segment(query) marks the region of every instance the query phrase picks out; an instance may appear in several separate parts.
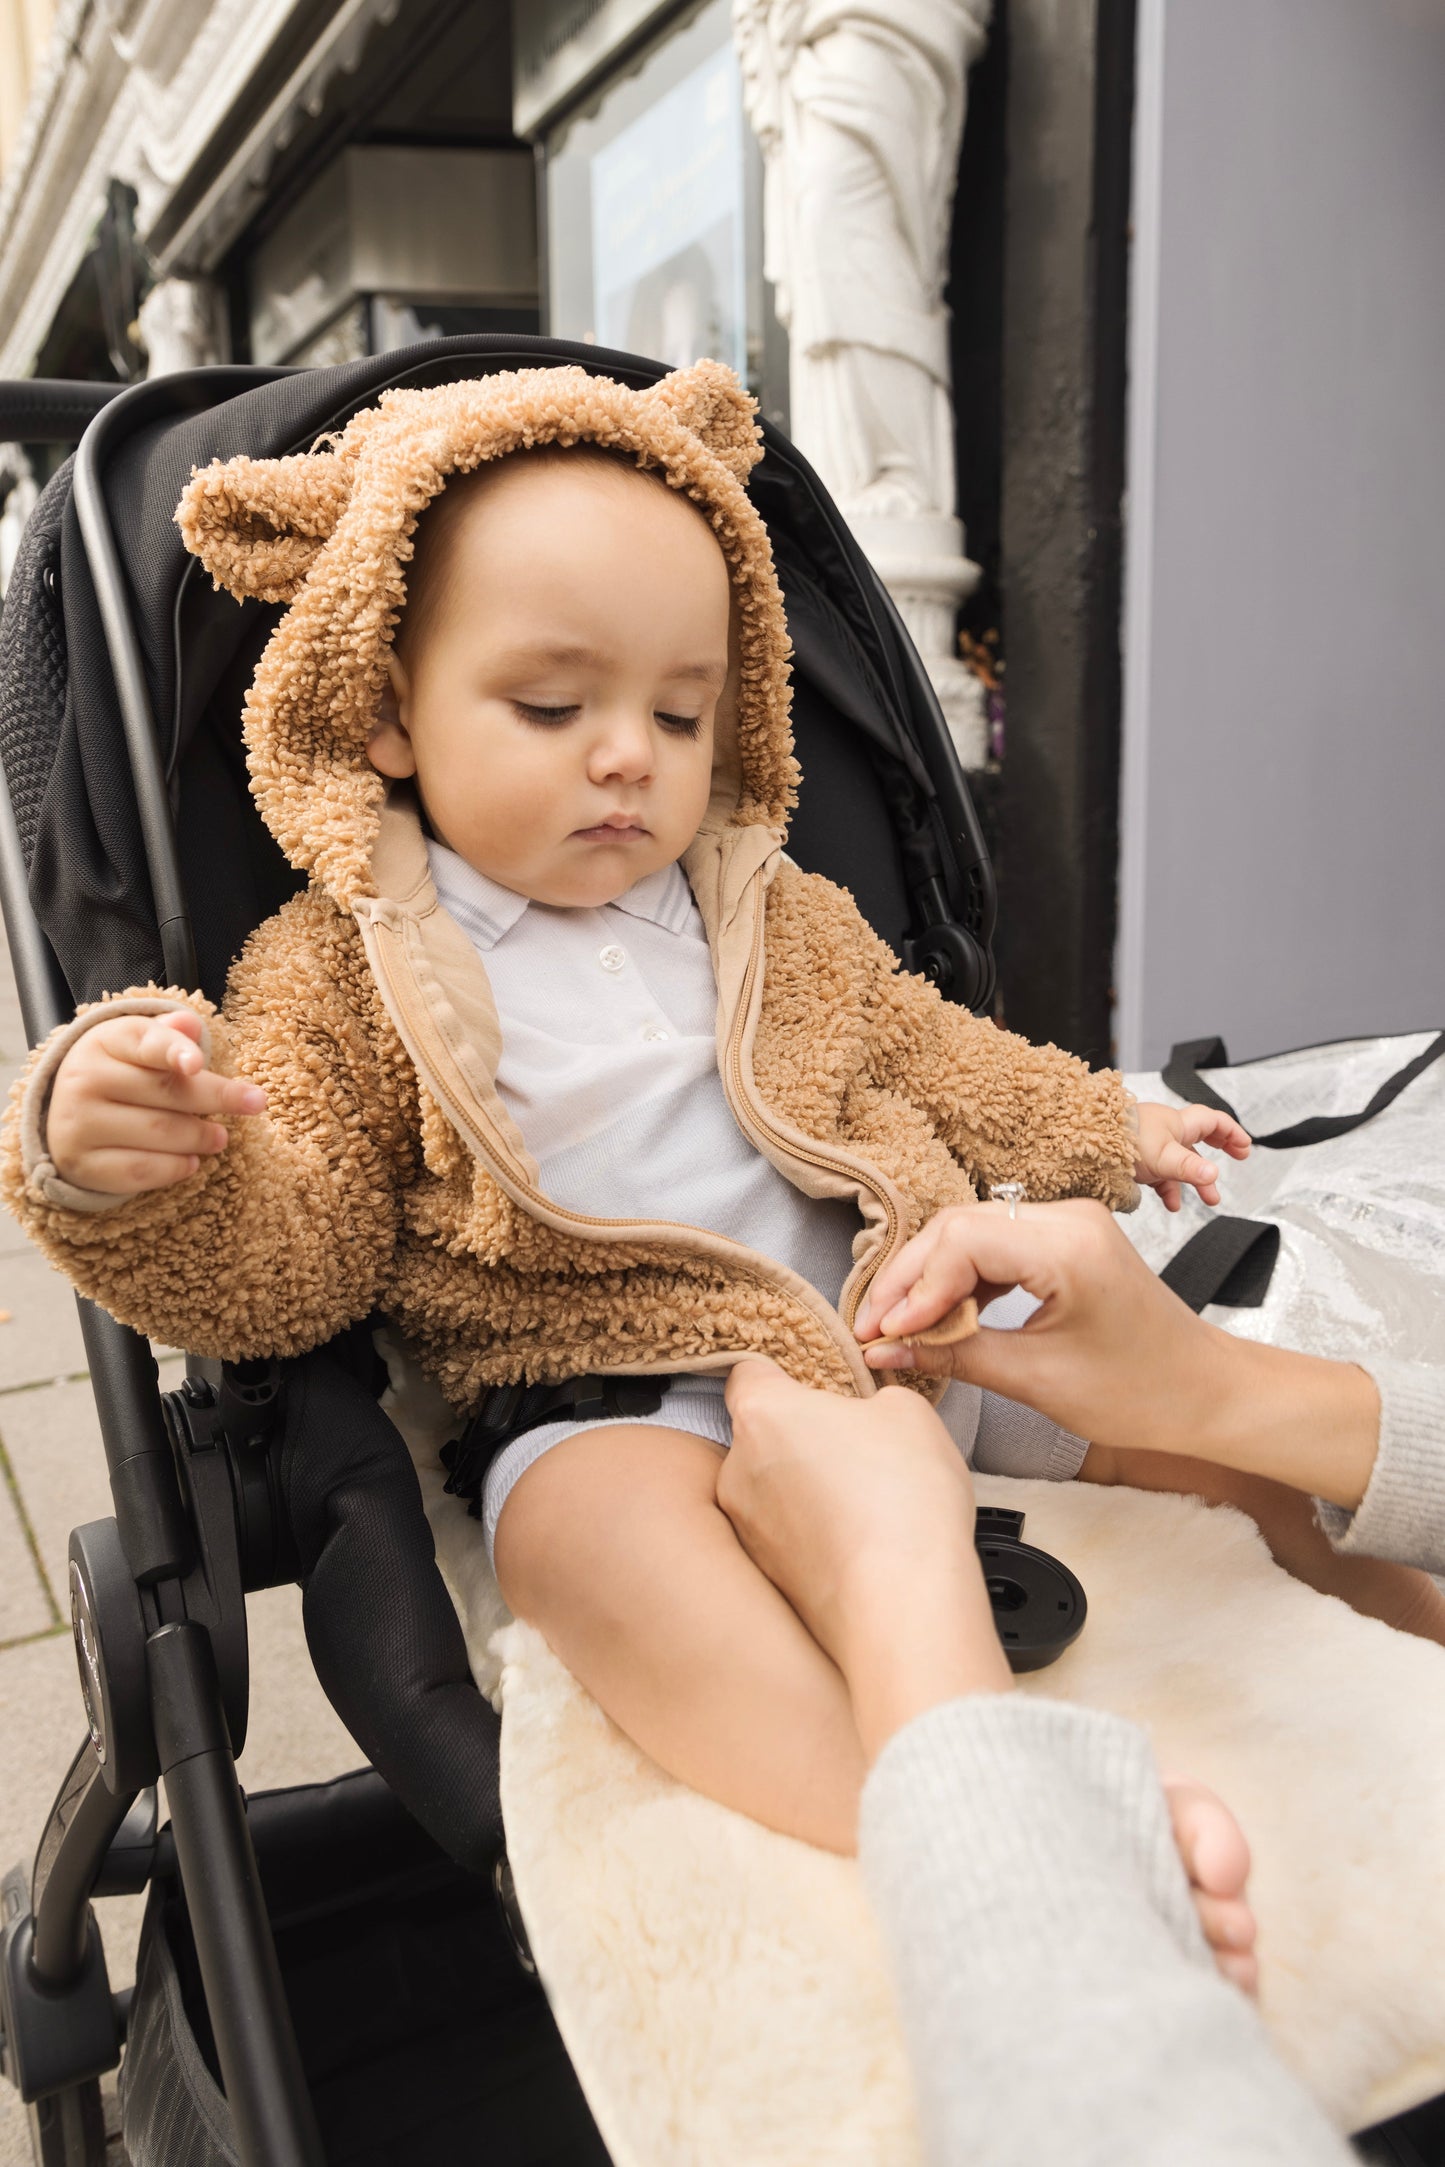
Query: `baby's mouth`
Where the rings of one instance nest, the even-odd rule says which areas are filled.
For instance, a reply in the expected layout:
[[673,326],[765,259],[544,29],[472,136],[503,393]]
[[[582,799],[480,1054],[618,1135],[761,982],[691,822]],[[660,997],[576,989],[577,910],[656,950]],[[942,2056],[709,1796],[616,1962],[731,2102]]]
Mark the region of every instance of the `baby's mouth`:
[[573,839],[623,844],[639,840],[647,836],[649,832],[639,821],[628,819],[623,821],[611,820],[574,831]]

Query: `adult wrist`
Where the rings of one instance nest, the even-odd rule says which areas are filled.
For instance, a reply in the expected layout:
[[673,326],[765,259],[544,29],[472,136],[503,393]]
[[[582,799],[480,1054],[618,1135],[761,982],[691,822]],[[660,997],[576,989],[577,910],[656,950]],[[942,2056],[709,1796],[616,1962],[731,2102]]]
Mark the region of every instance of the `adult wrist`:
[[845,1594],[834,1654],[849,1690],[861,1743],[870,1765],[895,1733],[935,1705],[977,1694],[996,1694],[1012,1690],[1012,1674],[1001,1645],[983,1578],[971,1554],[944,1567],[880,1574],[856,1582]]
[[1360,1366],[1239,1339],[1207,1326],[1214,1342],[1213,1388],[1199,1412],[1197,1434],[1177,1440],[1175,1449],[1237,1471],[1263,1476],[1351,1511],[1357,1507],[1368,1484],[1378,1450],[1380,1403],[1374,1380]]

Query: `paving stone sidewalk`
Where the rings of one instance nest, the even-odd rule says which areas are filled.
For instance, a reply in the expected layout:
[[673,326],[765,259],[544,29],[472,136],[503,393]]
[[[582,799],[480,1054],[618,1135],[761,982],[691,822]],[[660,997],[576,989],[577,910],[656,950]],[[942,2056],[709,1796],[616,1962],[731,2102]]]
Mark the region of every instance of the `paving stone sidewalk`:
[[[85,1731],[68,1619],[66,1564],[70,1528],[112,1512],[104,1460],[72,1294],[4,1213],[0,1215],[0,1385],[0,1873],[33,1856],[55,1791]],[[250,1599],[252,1685],[249,1736],[240,1767],[242,1781],[252,1790],[322,1778],[358,1765],[362,1757],[319,1690],[306,1653],[297,1590],[286,1587]],[[142,1898],[121,1898],[98,1905],[113,1988],[130,1983]],[[4,942],[0,937],[0,1085],[6,1093],[24,1055],[25,1039]],[[12,2089],[0,2081],[0,2167],[30,2167],[27,2117]],[[166,1382],[180,1377],[180,1362],[161,1366]]]

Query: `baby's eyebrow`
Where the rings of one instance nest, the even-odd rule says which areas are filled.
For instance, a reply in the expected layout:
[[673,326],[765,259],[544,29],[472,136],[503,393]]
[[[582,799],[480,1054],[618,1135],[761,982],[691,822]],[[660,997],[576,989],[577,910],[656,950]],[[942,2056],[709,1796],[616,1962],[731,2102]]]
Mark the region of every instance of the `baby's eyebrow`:
[[[604,667],[612,658],[597,649],[584,644],[541,642],[507,651],[499,660],[499,667],[508,672],[543,665],[582,668]],[[692,681],[711,686],[721,686],[727,675],[726,661],[698,660],[679,664],[665,672],[669,679]]]

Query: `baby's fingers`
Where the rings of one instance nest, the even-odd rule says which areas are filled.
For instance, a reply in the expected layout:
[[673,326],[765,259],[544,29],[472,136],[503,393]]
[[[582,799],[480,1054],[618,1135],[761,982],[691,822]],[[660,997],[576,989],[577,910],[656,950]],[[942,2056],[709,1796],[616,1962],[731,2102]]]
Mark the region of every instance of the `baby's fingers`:
[[206,1066],[201,1044],[203,1032],[202,1018],[191,1010],[178,1010],[162,1017],[138,1020],[138,1029],[128,1042],[123,1038],[111,1048],[117,1058],[142,1068],[163,1071],[180,1076],[195,1076]]
[[194,1175],[203,1163],[201,1156],[115,1147],[97,1149],[82,1154],[66,1171],[66,1177],[84,1188],[120,1198],[170,1186]]
[[200,1039],[201,1019],[189,1010],[157,1019],[138,1019],[139,1027],[133,1034],[116,1036],[105,1044],[115,1066],[95,1070],[93,1079],[99,1096],[113,1103],[158,1107],[203,1117],[251,1116],[266,1109],[265,1092],[243,1079],[223,1076],[207,1068]]
[[194,1081],[203,1089],[208,1102],[205,1110],[224,1116],[249,1116],[266,1110],[266,1095],[262,1089],[239,1078],[224,1077],[204,1070]]
[[1206,1202],[1218,1202],[1218,1167],[1184,1144],[1171,1139],[1159,1151],[1153,1173],[1156,1182],[1179,1181],[1195,1187]]
[[1249,1134],[1235,1118],[1219,1109],[1193,1103],[1182,1110],[1180,1136],[1183,1144],[1207,1143],[1223,1150],[1238,1161],[1250,1156],[1252,1144]]

